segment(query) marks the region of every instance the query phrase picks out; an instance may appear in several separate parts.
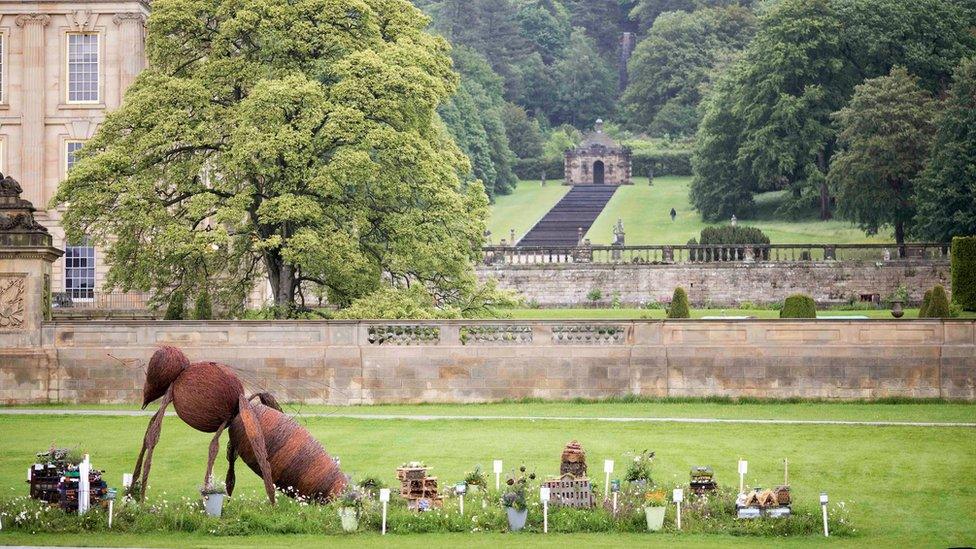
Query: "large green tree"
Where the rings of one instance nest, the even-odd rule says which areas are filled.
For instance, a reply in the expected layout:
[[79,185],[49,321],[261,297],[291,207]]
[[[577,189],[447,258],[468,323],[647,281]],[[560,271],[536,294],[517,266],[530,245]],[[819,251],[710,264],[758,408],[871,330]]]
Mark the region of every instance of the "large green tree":
[[[830,218],[832,198],[825,177],[835,150],[836,135],[830,116],[848,102],[856,85],[865,79],[886,75],[898,64],[919,77],[921,87],[938,93],[949,80],[952,68],[961,58],[976,51],[976,35],[971,32],[974,23],[958,1],[947,0],[782,0],[763,13],[756,35],[739,63],[731,93],[734,101],[715,102],[732,110],[731,117],[739,123],[720,126],[732,136],[710,136],[703,141],[728,143],[735,151],[737,179],[748,185],[747,192],[788,188],[798,198],[816,195],[822,219]],[[730,181],[710,181],[705,174],[699,174],[700,186],[730,186]],[[721,199],[721,192],[702,193]],[[731,193],[731,201],[737,200],[741,192]]]
[[437,120],[435,108],[455,91],[457,83],[445,40],[426,34],[427,20],[408,1],[390,0],[156,0],[149,20],[147,43],[148,66],[127,92],[121,108],[109,114],[52,201],[67,208],[63,221],[71,240],[87,235],[106,248],[110,266],[108,284],[125,289],[153,290],[163,299],[175,290],[191,294],[208,280],[218,292],[213,296],[224,310],[239,311],[254,283],[266,276],[281,314],[290,314],[308,284],[325,287],[332,302],[342,306],[388,285],[399,287],[421,284],[440,302],[463,301],[476,292],[471,263],[482,240],[487,201],[482,186],[474,182],[463,187],[458,175],[468,164]]
[[893,227],[897,244],[905,243],[906,230],[915,215],[914,182],[925,165],[935,131],[934,121],[937,111],[936,100],[918,85],[918,78],[911,75],[903,68],[897,67],[887,76],[867,80],[856,88],[850,103],[835,115],[838,131],[839,152],[834,156],[827,179],[837,198],[838,214],[855,222],[868,234],[877,234],[882,227]]
[[625,120],[629,127],[649,131],[653,134],[690,135],[697,131],[698,121],[697,110],[701,97],[701,88],[708,80],[718,62],[743,49],[753,36],[755,25],[755,17],[750,10],[737,6],[726,8],[708,8],[691,13],[682,11],[666,13],[656,20],[647,37],[639,43],[629,63],[630,71],[629,84],[621,100]]
[[953,84],[945,102],[945,107],[937,122],[938,128],[931,161],[916,186],[917,218],[911,234],[930,241],[949,242],[953,237],[976,235],[976,58],[971,58],[961,63],[956,71]]
[[556,100],[550,120],[555,125],[567,123],[577,127],[589,127],[599,118],[608,119],[614,112],[617,89],[617,76],[610,66],[599,54],[592,39],[588,37],[582,28],[576,28],[573,33],[565,58],[553,66]]

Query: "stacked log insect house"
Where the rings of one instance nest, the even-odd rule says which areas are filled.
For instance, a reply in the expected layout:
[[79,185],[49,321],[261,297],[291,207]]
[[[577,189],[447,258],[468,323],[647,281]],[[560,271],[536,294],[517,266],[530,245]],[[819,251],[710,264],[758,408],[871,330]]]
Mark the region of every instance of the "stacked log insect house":
[[[28,477],[30,497],[59,507],[66,512],[78,512],[79,492],[81,477],[80,459],[69,449],[51,447],[48,451],[37,453],[37,462],[30,467]],[[99,504],[108,492],[108,486],[102,478],[102,471],[91,469],[89,473],[89,501],[92,506]]]
[[550,497],[553,504],[577,508],[592,508],[595,504],[592,485],[587,475],[586,455],[580,443],[574,440],[568,443],[561,454],[560,471],[560,477],[544,481],[543,486],[550,488]]
[[774,517],[789,517],[792,513],[792,501],[790,487],[788,480],[788,461],[784,458],[784,483],[773,489],[764,489],[758,486],[746,493],[739,494],[736,503],[738,518],[749,519],[761,516]]
[[439,508],[443,506],[443,497],[439,494],[437,477],[429,476],[429,467],[417,462],[412,462],[404,465],[397,469],[397,478],[401,484],[401,495],[407,502],[408,509],[421,511],[433,508]]

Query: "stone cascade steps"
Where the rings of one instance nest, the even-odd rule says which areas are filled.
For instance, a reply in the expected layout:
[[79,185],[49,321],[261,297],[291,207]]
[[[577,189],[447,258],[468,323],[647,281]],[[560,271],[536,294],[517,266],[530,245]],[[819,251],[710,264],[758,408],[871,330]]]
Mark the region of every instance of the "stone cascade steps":
[[576,185],[518,242],[518,246],[574,246],[578,244],[579,229],[586,233],[606,206],[617,189],[616,185]]

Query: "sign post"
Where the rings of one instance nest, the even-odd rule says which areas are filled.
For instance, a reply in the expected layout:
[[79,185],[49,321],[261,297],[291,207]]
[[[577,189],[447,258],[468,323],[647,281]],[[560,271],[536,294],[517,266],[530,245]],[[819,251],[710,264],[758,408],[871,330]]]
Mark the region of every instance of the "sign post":
[[544,486],[540,488],[540,499],[543,503],[544,521],[544,533],[548,533],[548,504],[551,496],[550,492],[550,488]]
[[679,488],[673,489],[673,500],[676,505],[676,524],[678,529],[681,530],[681,504],[683,500],[683,489]]
[[78,511],[79,515],[84,515],[89,510],[90,504],[90,459],[88,454],[85,454],[83,460],[79,465],[78,505]]
[[455,487],[455,491],[459,497],[460,513],[463,517],[464,513],[464,497],[466,493],[467,488],[467,484],[464,482],[459,482]]
[[828,500],[828,496],[826,492],[822,492],[820,495],[820,502],[822,509],[823,524],[824,536],[829,538],[828,523],[828,517],[827,510]]
[[613,471],[614,467],[614,460],[608,459],[604,461],[605,484],[605,491],[604,489],[605,500],[609,499],[610,483],[610,476]]
[[382,503],[382,521],[381,534],[385,535],[386,531],[387,515],[388,503],[390,499],[390,489],[384,488],[380,490],[379,495],[380,502]]
[[739,493],[744,493],[744,478],[748,471],[748,461],[739,459],[738,464],[738,471],[740,478],[740,486]]
[[500,489],[500,477],[503,468],[503,464],[502,460],[493,460],[493,470],[496,477],[496,491]]

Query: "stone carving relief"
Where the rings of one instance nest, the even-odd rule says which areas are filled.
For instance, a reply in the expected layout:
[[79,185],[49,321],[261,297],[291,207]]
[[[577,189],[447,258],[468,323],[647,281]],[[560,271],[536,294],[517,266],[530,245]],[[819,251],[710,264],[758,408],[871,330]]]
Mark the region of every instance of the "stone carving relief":
[[24,328],[25,312],[25,301],[26,279],[22,276],[0,275],[0,330],[19,329]]
[[93,14],[91,10],[78,10],[74,12],[70,12],[66,15],[69,25],[74,32],[89,32],[94,30],[97,18],[97,14]]
[[367,332],[367,339],[370,345],[408,345],[437,344],[440,340],[440,328],[435,326],[415,325],[402,324],[404,325],[379,325],[369,326]]
[[45,27],[50,21],[50,16],[45,14],[39,14],[35,13],[33,14],[25,14],[17,16],[15,20],[16,24],[21,27],[30,24],[38,24]]

